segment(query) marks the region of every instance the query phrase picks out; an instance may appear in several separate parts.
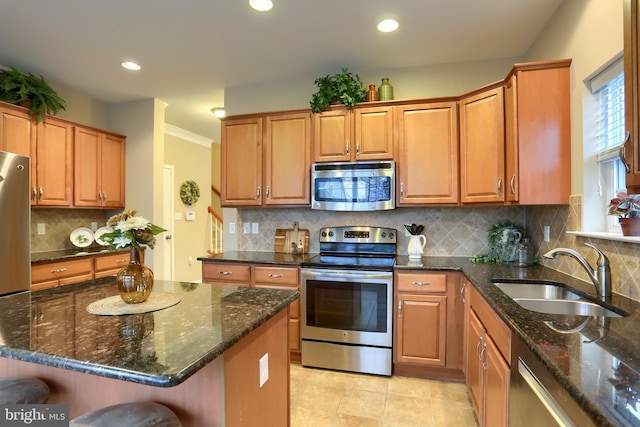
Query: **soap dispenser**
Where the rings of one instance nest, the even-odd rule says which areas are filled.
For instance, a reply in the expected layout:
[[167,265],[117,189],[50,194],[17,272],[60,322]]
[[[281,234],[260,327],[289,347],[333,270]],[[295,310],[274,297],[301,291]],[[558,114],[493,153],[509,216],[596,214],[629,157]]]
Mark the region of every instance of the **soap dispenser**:
[[517,245],[516,249],[515,260],[516,266],[520,267],[524,267],[528,266],[532,264],[531,250],[528,238],[524,238],[522,242]]

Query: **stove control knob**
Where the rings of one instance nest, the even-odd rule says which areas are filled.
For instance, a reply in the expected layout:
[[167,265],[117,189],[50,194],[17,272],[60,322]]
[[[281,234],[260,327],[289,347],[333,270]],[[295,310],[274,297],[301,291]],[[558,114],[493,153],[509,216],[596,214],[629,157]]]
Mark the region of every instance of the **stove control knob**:
[[334,235],[333,231],[329,231],[329,237],[333,237]]
[[326,237],[327,235],[326,231],[322,231],[321,234],[322,237]]
[[384,232],[381,233],[381,238],[384,238],[382,239],[386,238],[386,233]]
[[389,238],[392,239],[394,238],[394,233],[392,232],[389,233]]

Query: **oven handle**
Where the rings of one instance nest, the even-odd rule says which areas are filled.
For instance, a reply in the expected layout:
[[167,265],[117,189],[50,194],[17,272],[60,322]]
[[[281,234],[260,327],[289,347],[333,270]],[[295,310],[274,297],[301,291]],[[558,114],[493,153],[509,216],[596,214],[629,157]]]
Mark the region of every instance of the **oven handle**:
[[313,279],[318,279],[320,278],[324,280],[337,279],[357,280],[374,279],[384,279],[393,280],[393,272],[379,271],[348,270],[316,269],[301,269],[301,276]]

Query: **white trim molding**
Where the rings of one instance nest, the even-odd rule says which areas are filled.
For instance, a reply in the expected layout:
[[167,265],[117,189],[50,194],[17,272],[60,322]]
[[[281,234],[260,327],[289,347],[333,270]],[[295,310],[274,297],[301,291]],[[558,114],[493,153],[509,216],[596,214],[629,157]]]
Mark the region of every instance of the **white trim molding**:
[[168,123],[164,123],[164,132],[169,135],[182,139],[186,141],[194,143],[208,147],[211,147],[211,144],[216,143],[214,140],[184,129]]

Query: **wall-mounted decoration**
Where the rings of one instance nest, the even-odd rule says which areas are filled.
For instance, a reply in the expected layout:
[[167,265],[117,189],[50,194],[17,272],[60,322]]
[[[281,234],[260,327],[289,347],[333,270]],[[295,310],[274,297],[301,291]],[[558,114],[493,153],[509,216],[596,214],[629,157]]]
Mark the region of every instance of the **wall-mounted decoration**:
[[180,195],[182,202],[186,205],[192,205],[197,202],[200,196],[200,192],[198,184],[194,180],[189,180],[181,184],[180,190]]

